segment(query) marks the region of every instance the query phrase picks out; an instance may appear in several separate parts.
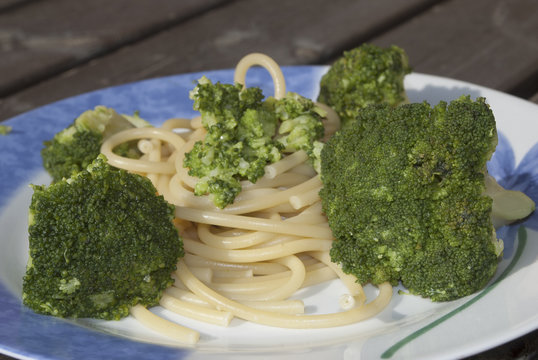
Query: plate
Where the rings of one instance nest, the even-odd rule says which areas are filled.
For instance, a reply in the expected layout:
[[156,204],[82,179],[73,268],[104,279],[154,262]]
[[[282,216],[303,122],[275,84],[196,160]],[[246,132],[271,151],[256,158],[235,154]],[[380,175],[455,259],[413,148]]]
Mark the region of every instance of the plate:
[[[0,352],[20,358],[59,359],[149,359],[170,359],[243,358],[316,359],[337,358],[438,359],[459,358],[482,351],[513,339],[538,328],[538,288],[534,286],[538,273],[538,215],[534,214],[524,222],[500,229],[497,234],[505,240],[506,249],[496,277],[485,290],[454,302],[438,303],[408,295],[398,295],[398,287],[389,306],[376,317],[360,323],[337,328],[300,330],[271,328],[234,319],[229,328],[221,328],[172,315],[157,306],[151,310],[201,331],[201,341],[195,348],[184,348],[141,327],[131,317],[115,322],[88,320],[71,321],[36,314],[21,305],[20,295],[27,256],[27,211],[31,197],[30,183],[45,184],[51,181],[41,166],[40,150],[42,142],[70,124],[78,114],[101,103],[123,113],[139,111],[142,116],[157,126],[170,117],[195,117],[188,94],[197,79],[204,75],[214,81],[232,82],[233,70],[218,70],[153,79],[99,90],[50,104],[6,121],[13,129],[9,135],[0,137],[0,227]],[[523,191],[538,201],[538,106],[510,95],[464,82],[428,75],[414,73],[406,77],[405,83],[409,98],[414,102],[427,101],[432,104],[457,98],[462,94],[470,94],[472,98],[485,96],[496,117],[499,131],[499,145],[487,168],[506,187]],[[312,98],[317,96],[319,79],[328,68],[321,66],[283,67],[288,89]],[[298,295],[305,300],[307,312],[336,311],[337,295],[342,289],[335,280],[309,289]],[[273,92],[270,76],[262,69],[255,68],[248,71],[247,86],[261,86],[266,95]]]

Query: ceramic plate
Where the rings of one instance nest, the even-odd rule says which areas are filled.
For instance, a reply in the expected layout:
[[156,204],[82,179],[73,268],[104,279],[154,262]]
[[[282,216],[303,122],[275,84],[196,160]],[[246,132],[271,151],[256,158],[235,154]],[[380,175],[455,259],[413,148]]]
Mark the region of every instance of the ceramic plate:
[[[156,125],[171,117],[195,117],[188,94],[201,72],[143,81],[105,89],[66,99],[37,109],[6,121],[13,129],[9,135],[0,137],[0,312],[0,352],[19,358],[58,359],[180,359],[231,358],[324,359],[389,358],[438,359],[459,358],[488,349],[538,328],[538,288],[535,284],[538,273],[538,215],[534,215],[522,223],[500,229],[498,235],[504,239],[506,249],[496,277],[486,289],[469,297],[446,303],[435,303],[409,295],[399,295],[397,287],[390,305],[377,316],[361,323],[337,328],[300,330],[271,328],[234,319],[228,329],[203,324],[171,314],[157,306],[151,310],[201,331],[201,340],[195,348],[183,348],[140,326],[131,318],[116,322],[86,320],[70,321],[35,314],[21,305],[20,295],[27,256],[27,211],[31,197],[30,183],[47,184],[50,180],[41,165],[40,151],[43,141],[52,138],[55,133],[69,125],[78,114],[101,103],[125,114],[140,111],[141,116]],[[454,80],[421,74],[411,74],[406,79],[406,88],[411,102],[427,101],[434,104],[441,100],[452,100],[463,94],[486,97],[497,119],[499,131],[499,145],[488,166],[490,171],[505,187],[524,191],[537,202],[538,192],[538,105],[486,88]],[[283,68],[288,89],[314,99],[317,95],[319,78],[328,68],[315,66]],[[337,295],[344,290],[337,280],[308,289],[296,295],[305,301],[307,312],[337,311]],[[263,69],[250,69],[247,78],[247,86],[261,86],[267,96],[273,91],[270,77]],[[231,82],[234,74],[229,69],[203,73],[214,81]],[[376,288],[367,287],[367,292],[374,293]]]

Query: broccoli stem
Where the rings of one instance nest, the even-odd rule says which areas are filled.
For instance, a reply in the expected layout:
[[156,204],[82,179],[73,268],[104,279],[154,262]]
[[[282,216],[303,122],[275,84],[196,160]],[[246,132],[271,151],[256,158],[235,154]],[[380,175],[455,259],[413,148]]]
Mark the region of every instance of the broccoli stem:
[[521,219],[525,218],[535,210],[535,204],[533,200],[520,191],[510,190],[504,189],[491,175],[487,174],[486,176],[485,183],[486,187],[485,194],[491,197],[493,201],[492,208],[491,217],[493,225],[496,229],[502,226],[507,225]]

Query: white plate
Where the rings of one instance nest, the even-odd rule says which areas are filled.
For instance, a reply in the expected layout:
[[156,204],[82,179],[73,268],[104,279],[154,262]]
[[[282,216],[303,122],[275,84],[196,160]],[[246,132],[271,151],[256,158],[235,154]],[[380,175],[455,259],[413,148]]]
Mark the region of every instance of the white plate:
[[[158,307],[152,310],[201,331],[201,341],[195,348],[185,349],[141,327],[130,317],[118,322],[80,320],[75,322],[35,314],[21,305],[20,296],[27,255],[27,209],[32,195],[28,183],[45,184],[50,180],[41,167],[40,151],[42,142],[67,125],[81,112],[100,104],[112,107],[123,113],[138,112],[157,126],[169,117],[191,117],[195,115],[187,93],[202,73],[194,73],[150,80],[104,89],[60,101],[21,115],[5,122],[13,127],[12,133],[0,139],[0,250],[0,352],[20,358],[64,359],[126,358],[188,359],[223,358],[298,359],[355,358],[459,358],[488,349],[538,328],[538,288],[534,285],[538,274],[538,215],[534,215],[522,224],[504,228],[498,233],[506,242],[506,250],[496,278],[488,288],[470,297],[447,303],[434,303],[417,297],[395,293],[389,307],[376,317],[360,323],[339,328],[302,330],[279,329],[247,323],[234,318],[229,328],[221,328],[173,315]],[[406,79],[406,88],[411,101],[427,101],[434,104],[441,100],[452,100],[463,94],[486,97],[496,115],[500,136],[500,143],[489,165],[490,172],[505,186],[523,191],[538,201],[538,105],[486,88],[454,80],[420,74],[411,74]],[[328,68],[316,66],[284,67],[288,90],[313,98],[317,96],[319,78]],[[338,280],[309,289],[298,295],[305,300],[308,312],[337,311],[337,298],[342,289]],[[269,76],[262,69],[250,69],[247,79],[248,86],[261,86],[266,94],[273,92]],[[214,81],[231,82],[234,76],[231,69],[203,73]]]

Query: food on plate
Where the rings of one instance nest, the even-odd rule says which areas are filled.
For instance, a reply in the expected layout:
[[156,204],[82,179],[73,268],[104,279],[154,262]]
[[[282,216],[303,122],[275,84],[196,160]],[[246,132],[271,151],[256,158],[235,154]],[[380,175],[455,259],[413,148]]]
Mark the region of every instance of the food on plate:
[[[102,106],[98,106],[91,110],[88,110],[79,115],[70,126],[56,134],[52,139],[45,142],[41,154],[44,168],[48,171],[54,181],[59,181],[63,178],[68,178],[73,174],[85,169],[99,154],[101,145],[106,138],[115,133],[128,128],[150,126],[150,124],[136,115],[130,116],[118,114],[115,110]],[[135,157],[139,156],[136,146],[126,144],[115,150],[121,152],[124,156]]]
[[[355,275],[360,283],[402,282],[410,293],[440,301],[453,300],[473,293],[484,287],[494,274],[503,248],[502,240],[497,239],[491,215],[502,216],[500,211],[508,202],[522,210],[521,217],[527,217],[534,209],[534,202],[520,192],[503,190],[486,172],[486,163],[494,152],[497,142],[496,124],[492,111],[483,97],[472,101],[468,95],[448,103],[441,102],[433,107],[424,102],[391,107],[387,105],[368,106],[359,111],[356,118],[327,142],[321,153],[322,204],[335,238],[331,251],[332,260],[342,265],[345,272]],[[487,194],[494,182],[502,202],[494,200]]]
[[361,108],[373,104],[385,103],[394,106],[409,102],[404,87],[404,77],[411,72],[407,56],[404,50],[394,45],[384,48],[371,44],[364,44],[356,48],[347,51],[331,65],[328,71],[322,78],[320,82],[320,91],[317,100],[333,108],[340,117],[343,125],[354,119]]
[[[95,128],[80,119],[45,144],[44,162],[54,181],[50,186],[34,186],[34,196],[30,211],[30,256],[23,295],[25,303],[39,312],[60,316],[86,316],[117,319],[130,312],[142,324],[186,344],[197,343],[200,334],[145,309],[157,304],[182,316],[224,327],[234,318],[285,328],[322,328],[350,324],[375,316],[388,305],[393,295],[393,285],[402,280],[412,293],[446,301],[476,291],[492,276],[502,247],[495,236],[491,213],[499,225],[525,217],[535,204],[522,193],[513,196],[485,175],[485,163],[495,148],[495,121],[484,99],[464,97],[447,105],[407,104],[402,78],[410,71],[404,51],[394,46],[385,50],[365,45],[344,55],[321,80],[320,103],[288,91],[280,67],[268,56],[256,53],[245,56],[236,66],[233,84],[215,83],[203,76],[189,94],[200,115],[192,119],[172,118],[155,128],[144,121],[116,114],[114,110],[98,106],[80,118],[95,118],[101,129],[97,134],[85,128]],[[301,289],[339,277],[347,291],[334,299],[341,311],[309,315],[302,300],[293,298]],[[86,294],[85,279],[96,274],[114,289],[143,289],[141,294],[114,297],[111,309],[95,313],[84,310],[99,308],[112,290],[98,290],[97,303],[88,296],[69,313],[61,301]],[[245,77],[249,67],[261,65],[273,76],[275,94],[266,98],[259,88],[246,87]],[[424,258],[426,254],[449,253],[445,243],[430,250],[430,235],[454,245],[475,243],[462,253],[451,252],[447,269],[430,269],[441,256]],[[78,148],[74,135],[87,136],[102,155],[73,162],[69,147]],[[99,252],[100,266],[91,261],[95,248],[87,247],[90,257],[80,255],[87,245],[116,244],[119,238],[122,252]],[[135,284],[107,281],[101,266],[116,268]],[[60,273],[39,271],[37,259],[53,258]],[[495,211],[488,193],[495,199],[509,200],[498,207],[520,210],[509,218],[506,211]],[[366,295],[363,284],[376,284],[375,296]],[[79,276],[68,268],[76,263],[84,265]],[[143,184],[144,196],[131,188],[132,183]],[[117,119],[127,126],[106,130]],[[455,281],[470,280],[465,290]],[[158,278],[149,273],[159,264]],[[351,247],[361,239],[366,248]],[[96,187],[96,181],[105,181],[106,187]],[[50,249],[48,240],[60,245]],[[133,196],[137,202],[127,202]]]
[[[282,87],[276,86],[275,94],[257,107],[251,107],[244,112],[238,111],[238,91],[243,86],[216,84],[202,78],[193,92],[195,107],[199,108],[198,100],[206,102],[199,118],[191,119],[170,119],[159,128],[132,129],[113,135],[103,143],[102,151],[112,165],[131,171],[142,171],[153,180],[159,192],[176,207],[177,225],[183,240],[186,256],[179,262],[175,285],[164,293],[161,306],[185,315],[185,302],[189,302],[189,316],[196,318],[206,317],[208,305],[215,316],[215,323],[227,325],[231,316],[266,325],[293,328],[330,327],[353,323],[372,316],[382,310],[390,300],[392,292],[391,284],[379,284],[379,295],[367,299],[361,285],[330,261],[329,252],[332,242],[332,233],[322,212],[318,194],[321,184],[314,166],[319,153],[314,144],[323,134],[322,125],[328,137],[338,128],[339,120],[335,113],[296,94],[284,92]],[[261,177],[239,178],[240,191],[230,204],[215,203],[215,196],[195,193],[201,178],[189,175],[189,165],[212,168],[211,162],[188,161],[188,157],[201,154],[201,159],[207,159],[207,150],[195,152],[191,151],[200,143],[212,150],[221,146],[220,140],[234,141],[233,146],[241,149],[250,147],[247,136],[278,151],[278,161],[265,163]],[[289,299],[300,289],[340,276],[347,288],[343,303],[345,311],[328,314],[306,314],[302,301]],[[126,159],[112,152],[115,147],[136,138],[149,143],[140,159]],[[248,159],[239,151],[225,156],[248,170]],[[252,64],[267,61],[267,56],[256,54],[245,58]],[[229,161],[218,158],[215,174],[220,174]],[[279,73],[281,68],[269,66],[269,73]],[[172,305],[172,298],[182,301],[183,306]],[[246,88],[245,98],[258,91]],[[215,113],[227,113],[216,122]],[[244,84],[244,79],[235,77],[238,84]],[[255,139],[256,132],[262,136],[260,142]],[[263,118],[261,125],[251,120]],[[240,114],[230,120],[229,113]],[[166,136],[174,141],[161,142]],[[153,164],[145,162],[150,158],[154,159]],[[246,135],[253,128],[254,134]],[[216,103],[221,109],[215,110]]]

